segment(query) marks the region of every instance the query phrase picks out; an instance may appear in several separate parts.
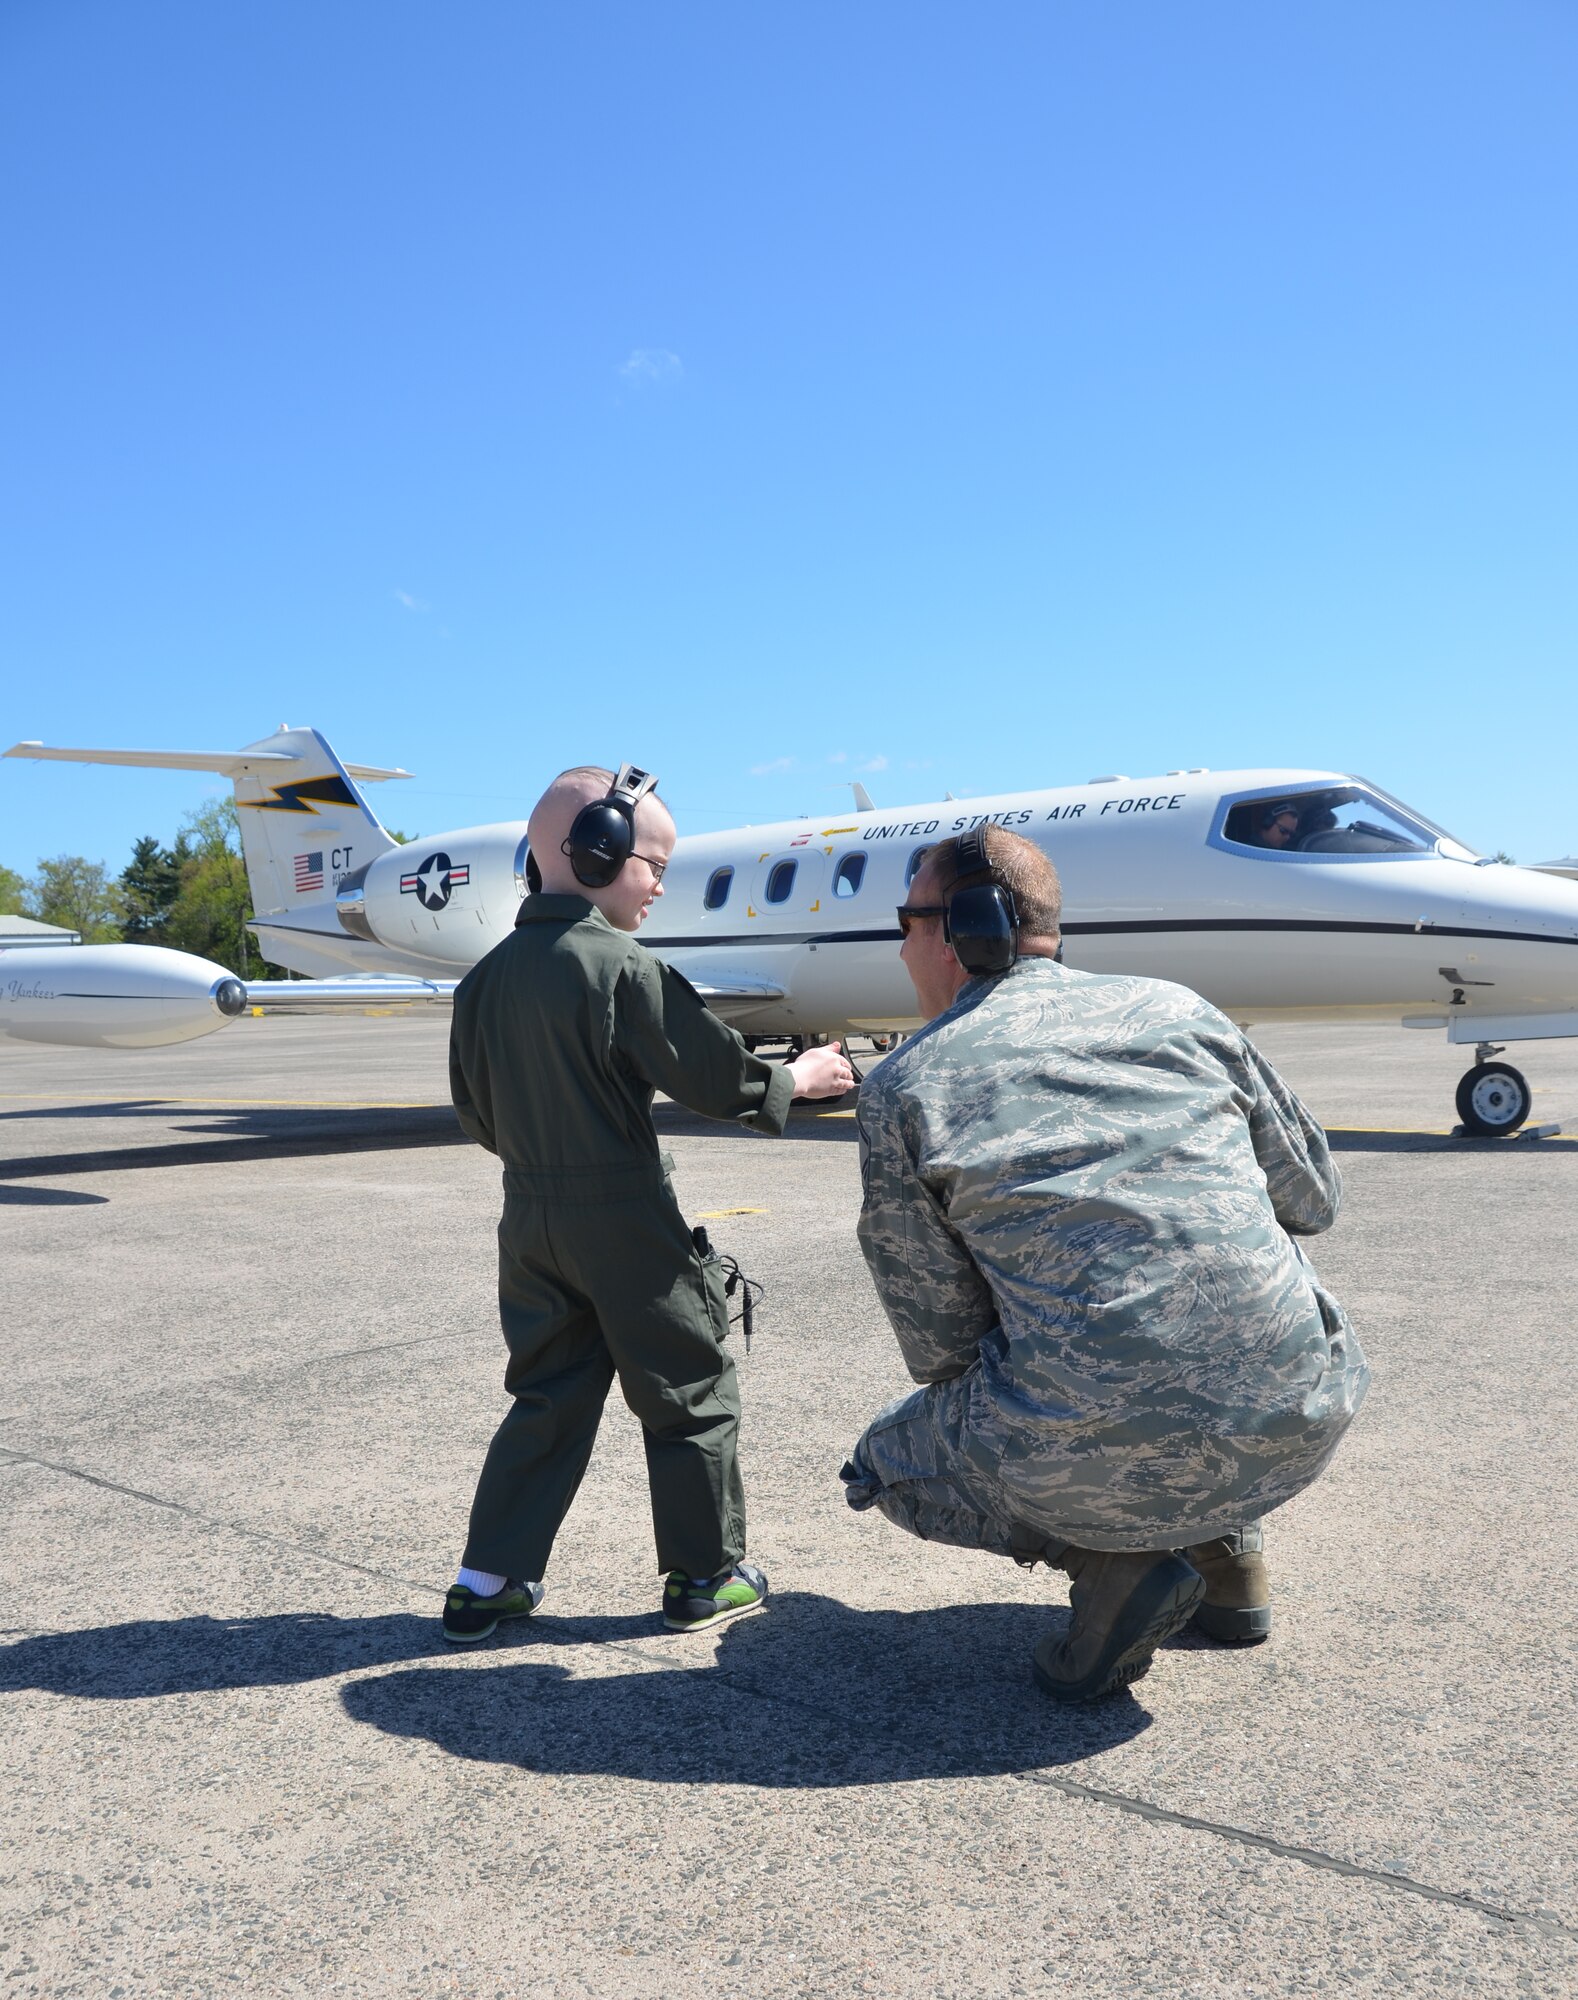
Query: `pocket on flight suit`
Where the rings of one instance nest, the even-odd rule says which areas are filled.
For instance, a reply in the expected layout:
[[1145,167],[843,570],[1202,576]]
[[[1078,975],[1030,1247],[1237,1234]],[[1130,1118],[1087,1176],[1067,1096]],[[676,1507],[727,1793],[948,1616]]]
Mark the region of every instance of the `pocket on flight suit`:
[[730,1329],[729,1305],[722,1263],[715,1251],[710,1258],[701,1256],[698,1250],[696,1254],[706,1296],[711,1313],[715,1336],[720,1344],[727,1340]]

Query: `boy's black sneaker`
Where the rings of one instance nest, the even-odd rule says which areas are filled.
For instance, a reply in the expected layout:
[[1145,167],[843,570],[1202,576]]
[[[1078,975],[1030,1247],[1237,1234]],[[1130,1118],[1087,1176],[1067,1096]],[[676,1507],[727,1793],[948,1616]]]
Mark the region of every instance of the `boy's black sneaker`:
[[713,1627],[733,1618],[763,1609],[769,1592],[766,1576],[757,1566],[743,1560],[711,1579],[694,1579],[677,1570],[667,1574],[663,1600],[664,1624],[671,1631],[690,1632]]
[[502,1620],[530,1616],[543,1601],[545,1590],[541,1582],[518,1582],[510,1578],[500,1591],[491,1596],[480,1596],[468,1587],[456,1584],[447,1593],[443,1619],[443,1632],[446,1639],[457,1644],[480,1641],[491,1635]]

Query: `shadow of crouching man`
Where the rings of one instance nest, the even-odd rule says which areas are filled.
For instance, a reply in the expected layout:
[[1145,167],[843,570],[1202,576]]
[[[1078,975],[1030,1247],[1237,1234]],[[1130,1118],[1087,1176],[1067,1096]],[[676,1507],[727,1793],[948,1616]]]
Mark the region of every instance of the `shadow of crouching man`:
[[[776,1595],[768,1612],[724,1627],[713,1658],[695,1638],[676,1638],[662,1664],[647,1654],[636,1672],[606,1673],[607,1656],[583,1656],[587,1670],[519,1657],[463,1675],[424,1666],[358,1679],[341,1692],[348,1714],[389,1734],[430,1742],[453,1756],[545,1774],[596,1774],[660,1782],[820,1788],[954,1776],[998,1775],[1075,1763],[1139,1735],[1152,1719],[1131,1695],[1083,1709],[1055,1709],[1037,1692],[1025,1667],[1031,1644],[1047,1630],[1047,1609],[1021,1603],[973,1604],[912,1611],[858,1611],[818,1594]],[[576,1621],[582,1637],[594,1638],[599,1620]]]
[[[307,1614],[135,1621],[81,1631],[31,1635],[0,1648],[0,1691],[38,1690],[85,1700],[126,1701],[255,1687],[283,1687],[353,1675],[340,1694],[346,1716],[395,1737],[428,1742],[456,1757],[543,1773],[612,1775],[661,1782],[816,1788],[948,1776],[997,1775],[1075,1763],[1130,1739],[1149,1727],[1150,1715],[1130,1694],[1084,1709],[1059,1709],[1038,1694],[1025,1667],[1030,1647],[1046,1630],[1050,1607],[1011,1602],[863,1612],[811,1592],[775,1596],[768,1612],[724,1626],[714,1650],[698,1637],[664,1635],[651,1615],[524,1620],[479,1651],[460,1655],[443,1641],[435,1617],[401,1613],[359,1618]],[[607,1649],[637,1639],[656,1642],[626,1668]]]

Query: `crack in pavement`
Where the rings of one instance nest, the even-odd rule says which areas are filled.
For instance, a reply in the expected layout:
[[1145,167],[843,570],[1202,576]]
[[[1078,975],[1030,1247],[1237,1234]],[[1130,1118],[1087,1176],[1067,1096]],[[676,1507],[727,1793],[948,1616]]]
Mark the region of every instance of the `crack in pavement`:
[[7,1445],[0,1448],[0,1463],[33,1465],[76,1479],[105,1490],[171,1511],[211,1528],[218,1528],[308,1557],[428,1595],[444,1595],[444,1588],[415,1580],[245,1524],[207,1514],[189,1504],[177,1501]]
[[[1013,1781],[1049,1789],[1085,1803],[1104,1806],[1154,1824],[1176,1826],[1394,1892],[1461,1909],[1509,1926],[1523,1927],[1562,1941],[1578,1940],[1578,1928],[1548,1915],[1505,1908],[1469,1894],[1441,1888],[1402,1874],[1346,1860],[1321,1850],[1283,1842],[1272,1836],[1170,1809],[1140,1798],[1039,1771],[1007,1773]],[[428,1596],[444,1596],[445,1586],[428,1584],[266,1531],[204,1513],[192,1506],[12,1447],[0,1447],[0,1462],[33,1465],[178,1514],[210,1528],[219,1528]],[[835,1711],[718,1670],[717,1679],[734,1692],[804,1710],[832,1723],[838,1719]],[[628,1660],[633,1650],[641,1657],[654,1658],[640,1641],[614,1645],[589,1635],[576,1641]],[[569,1617],[558,1622],[564,1636],[573,1637],[578,1620]],[[667,1646],[656,1658],[671,1657]]]
[[1138,1798],[1040,1772],[1010,1773],[1014,1780],[1056,1790],[1089,1803],[1102,1804],[1154,1823],[1173,1825],[1249,1846],[1310,1867],[1362,1880],[1383,1888],[1462,1908],[1507,1924],[1528,1927],[1554,1937],[1578,1940],[1578,1929],[1549,1916],[1507,1909],[1467,1894],[1443,1889],[1398,1873],[1348,1861],[1320,1850],[1286,1843],[1267,1835],[1172,1810]]

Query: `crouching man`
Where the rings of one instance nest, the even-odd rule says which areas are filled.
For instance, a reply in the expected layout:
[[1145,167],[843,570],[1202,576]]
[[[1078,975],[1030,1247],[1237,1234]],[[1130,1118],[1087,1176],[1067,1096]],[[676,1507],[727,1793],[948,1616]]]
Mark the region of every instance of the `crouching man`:
[[1191,1619],[1222,1640],[1263,1638],[1271,1619],[1259,1520],[1319,1476],[1363,1399],[1369,1373],[1353,1329],[1292,1240],[1330,1226],[1341,1188],[1320,1127],[1242,1033],[1193,991],[1152,979],[1079,973],[1057,963],[1061,895],[1054,866],[1034,844],[994,826],[932,848],[899,910],[903,958],[928,1025],[867,1079],[858,1106],[865,1190],[858,1236],[912,1377],[925,1386],[876,1417],[843,1470],[847,1498],[924,1538],[1060,1567],[1071,1577],[1071,1625],[1035,1649],[1036,1679],[1056,1700],[1084,1701],[1125,1686],[1148,1670],[1155,1647]]

